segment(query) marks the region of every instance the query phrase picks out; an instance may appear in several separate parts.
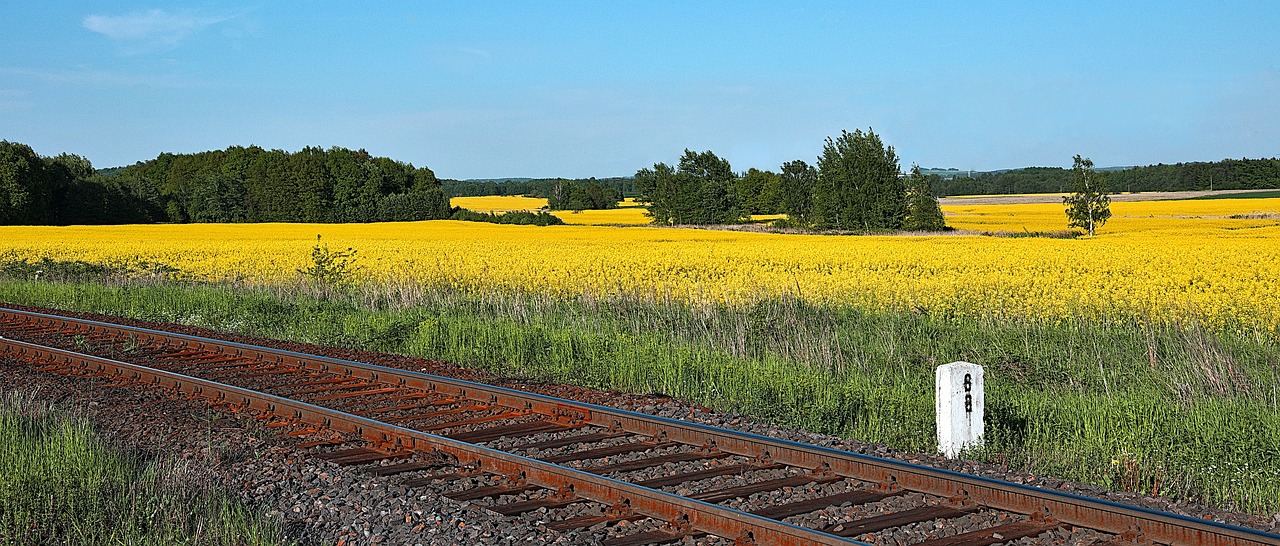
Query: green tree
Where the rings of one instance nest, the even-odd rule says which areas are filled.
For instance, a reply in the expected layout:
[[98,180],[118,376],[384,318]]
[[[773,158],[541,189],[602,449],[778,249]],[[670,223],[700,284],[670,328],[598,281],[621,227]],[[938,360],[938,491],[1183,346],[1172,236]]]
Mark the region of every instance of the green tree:
[[449,218],[452,212],[448,203],[448,199],[439,188],[405,193],[390,194],[380,199],[377,205],[377,221],[416,221]]
[[675,223],[680,217],[678,198],[679,194],[678,181],[678,175],[674,169],[664,163],[656,163],[652,169],[644,168],[638,170],[634,178],[639,195],[637,201],[645,206],[652,223],[669,225]]
[[292,168],[291,185],[294,190],[292,207],[295,212],[292,221],[319,223],[330,221],[332,211],[333,181],[325,161],[325,152],[317,147],[305,147],[300,151],[292,155],[289,160]]
[[50,159],[50,163],[61,168],[65,169],[69,177],[73,179],[87,179],[95,175],[96,172],[91,163],[87,158],[74,154],[64,152]]
[[614,187],[602,184],[594,179],[582,180],[557,179],[550,187],[547,193],[548,207],[552,210],[592,210],[616,208],[621,196]]
[[1065,212],[1068,218],[1068,226],[1085,228],[1090,236],[1094,235],[1097,227],[1104,225],[1111,216],[1109,208],[1111,200],[1105,187],[1105,178],[1103,174],[1095,171],[1091,160],[1076,154],[1071,174],[1071,181],[1074,194],[1063,197],[1063,202],[1067,207]]
[[637,172],[635,180],[636,188],[639,193],[638,201],[645,203],[653,223],[670,225],[679,224],[717,224],[738,222],[743,214],[732,186],[734,176],[729,162],[708,151],[698,153],[686,149],[676,170],[662,163],[655,164],[653,169],[642,169]]
[[356,151],[334,146],[325,153],[326,165],[333,179],[331,211],[333,222],[369,222],[375,214],[378,200],[381,196],[375,183],[373,192],[368,191],[368,181],[370,177],[370,155],[364,150]]
[[898,159],[892,146],[886,147],[872,129],[863,134],[860,129],[850,133],[845,131],[836,139],[828,138],[818,162],[818,183],[815,187],[812,213],[814,225],[823,228],[846,229],[901,229],[907,213],[907,207],[905,183],[901,177]]
[[945,222],[937,199],[933,194],[930,178],[922,174],[918,166],[913,166],[911,171],[906,180],[908,211],[902,228],[911,231],[940,231],[945,229]]
[[247,211],[245,204],[247,198],[244,181],[230,174],[218,173],[205,176],[194,188],[188,210],[190,221],[200,223],[234,223],[247,221]]
[[55,215],[53,208],[55,189],[69,182],[59,174],[65,170],[50,169],[50,164],[27,145],[14,142],[0,141],[0,224],[43,224],[52,222]]
[[813,203],[813,190],[817,183],[818,175],[816,168],[801,160],[786,162],[782,167],[780,197],[782,212],[787,215],[789,221],[802,226],[809,225]]
[[781,196],[782,176],[769,170],[762,171],[751,167],[745,174],[735,180],[735,189],[741,206],[745,214],[775,214],[781,212]]

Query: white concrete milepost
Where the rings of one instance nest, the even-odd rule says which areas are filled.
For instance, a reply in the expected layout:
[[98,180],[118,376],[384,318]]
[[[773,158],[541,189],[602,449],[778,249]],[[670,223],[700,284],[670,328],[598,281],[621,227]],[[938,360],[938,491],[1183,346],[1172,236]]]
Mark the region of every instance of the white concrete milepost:
[[984,431],[984,394],[983,383],[984,371],[981,366],[967,362],[959,361],[939,366],[936,370],[936,416],[939,451],[951,459],[965,449],[981,445]]

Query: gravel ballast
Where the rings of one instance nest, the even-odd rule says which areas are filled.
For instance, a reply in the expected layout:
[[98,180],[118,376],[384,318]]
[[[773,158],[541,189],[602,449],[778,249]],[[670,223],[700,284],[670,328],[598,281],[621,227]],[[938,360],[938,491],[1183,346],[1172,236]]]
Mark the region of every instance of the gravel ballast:
[[[302,544],[591,544],[607,536],[602,528],[563,533],[547,530],[546,522],[599,512],[603,507],[589,502],[552,510],[541,509],[518,517],[503,517],[480,508],[479,504],[498,504],[543,496],[545,490],[476,502],[458,502],[441,496],[449,492],[498,481],[493,476],[407,488],[401,482],[429,474],[425,472],[382,477],[372,475],[366,467],[342,467],[316,457],[319,450],[298,451],[299,439],[281,435],[252,418],[225,414],[201,402],[167,399],[159,392],[133,387],[110,387],[102,380],[64,377],[7,364],[0,372],[0,382],[7,388],[39,389],[40,395],[87,414],[103,433],[146,449],[173,454],[207,468],[228,488],[283,523],[288,538]],[[829,447],[1081,494],[1274,532],[1280,530],[1280,514],[1269,517],[1214,510],[1159,498],[1109,492],[1097,487],[1008,471],[997,466],[894,451],[884,446],[768,426],[741,416],[720,414],[698,406],[660,396],[646,396],[497,378],[484,372],[428,360],[238,336],[191,327],[159,324],[85,314],[55,313],[361,361],[487,383]],[[928,536],[944,536],[1007,522],[1008,514],[985,511],[946,521],[944,530],[931,522],[861,538],[889,544],[914,542]],[[854,508],[830,509],[787,519],[791,523],[817,527],[850,521],[868,510],[897,510],[909,503],[921,505],[937,501],[913,493]],[[1099,536],[1056,531],[1037,538],[1014,543],[1090,544]],[[618,475],[634,480],[688,471],[704,463],[689,462]],[[842,481],[814,486],[810,496],[834,493],[857,485]],[[770,493],[725,504],[740,509],[771,504]],[[655,527],[660,523],[644,519],[620,528],[627,533]],[[582,467],[625,461],[625,456],[570,464]],[[761,471],[752,481],[776,478],[779,471]],[[721,539],[705,538],[687,543],[729,544]],[[710,480],[686,489],[723,484]],[[495,448],[520,448],[500,442],[488,444]],[[729,458],[714,464],[741,463],[741,459]]]

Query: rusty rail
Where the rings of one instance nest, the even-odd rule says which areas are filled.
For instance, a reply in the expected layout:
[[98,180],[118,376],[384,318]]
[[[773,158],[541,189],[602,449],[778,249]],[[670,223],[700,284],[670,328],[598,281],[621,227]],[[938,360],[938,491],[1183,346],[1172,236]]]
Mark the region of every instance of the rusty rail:
[[[46,314],[0,309],[0,320],[57,329],[72,335],[87,335],[163,344],[173,348],[282,365],[383,385],[416,389],[544,415],[561,422],[588,424],[693,446],[713,446],[716,450],[806,469],[821,469],[834,475],[947,498],[962,498],[982,506],[1027,515],[1058,524],[1079,526],[1113,534],[1135,544],[1145,541],[1173,545],[1280,545],[1279,535],[1184,516],[907,463],[551,397],[489,385],[387,367],[213,339]],[[754,544],[850,544],[856,541],[601,476],[272,395],[113,360],[48,348],[0,338],[5,350],[16,353],[49,356],[106,373],[134,374],[148,381],[215,399],[234,398],[257,409],[359,435],[371,442],[400,449],[444,452],[463,460],[480,460],[488,471],[504,474],[525,473],[528,481],[557,491],[571,485],[573,494],[613,506],[629,504],[634,511],[670,522],[683,521],[699,531]]]

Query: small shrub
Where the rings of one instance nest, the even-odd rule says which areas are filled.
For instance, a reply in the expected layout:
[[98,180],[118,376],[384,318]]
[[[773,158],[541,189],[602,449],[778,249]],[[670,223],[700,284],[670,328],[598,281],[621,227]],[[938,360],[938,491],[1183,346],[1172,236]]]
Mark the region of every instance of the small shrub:
[[310,267],[298,270],[304,277],[318,285],[329,288],[345,288],[354,284],[358,267],[355,262],[357,251],[351,248],[335,251],[321,242],[321,235],[317,235],[317,241],[312,250],[312,263]]
[[456,208],[450,219],[461,221],[483,222],[499,224],[530,225],[544,226],[553,225],[564,225],[564,221],[558,217],[545,211],[532,212],[526,211],[511,211],[500,215],[493,213],[483,213],[461,208]]

